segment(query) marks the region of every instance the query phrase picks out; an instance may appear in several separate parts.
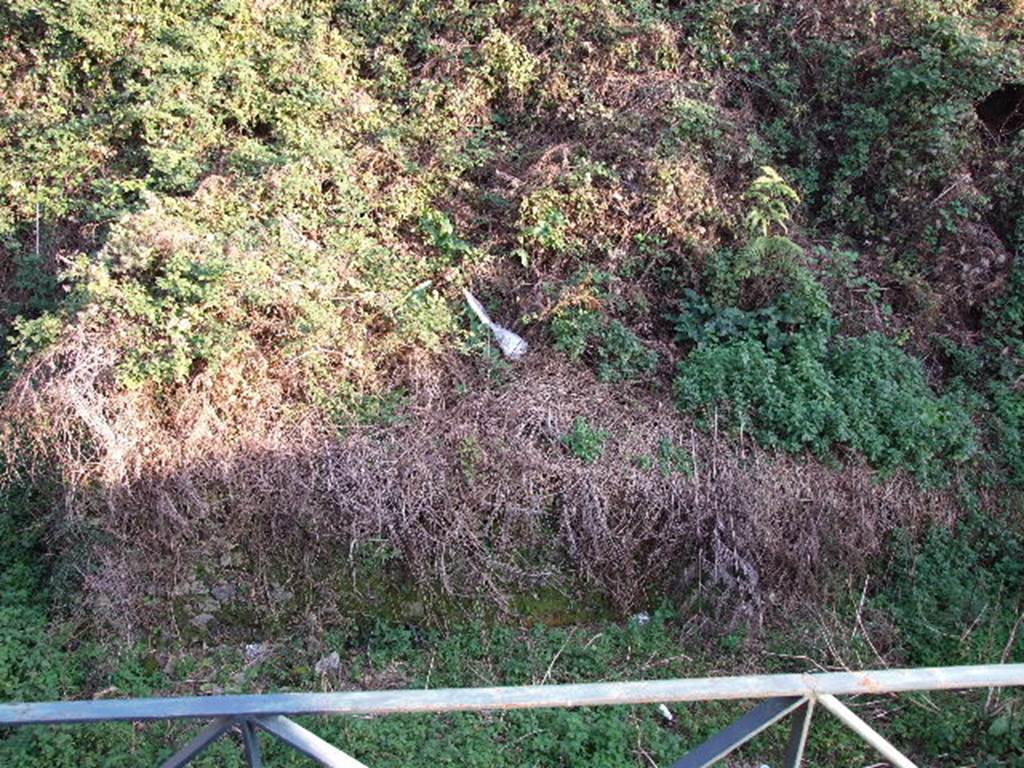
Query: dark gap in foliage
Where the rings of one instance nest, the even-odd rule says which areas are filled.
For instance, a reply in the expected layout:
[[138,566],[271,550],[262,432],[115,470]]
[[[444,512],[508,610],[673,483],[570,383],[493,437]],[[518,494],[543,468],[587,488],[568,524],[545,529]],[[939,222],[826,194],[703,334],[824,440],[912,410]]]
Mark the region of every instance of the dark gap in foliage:
[[223,122],[225,128],[229,131],[238,131],[240,134],[254,138],[266,143],[274,141],[274,127],[271,122],[263,120],[255,119],[242,125],[234,116],[227,116]]
[[961,317],[965,328],[970,331],[979,332],[983,329],[984,311],[982,305],[972,302],[961,306],[960,311]]
[[1024,126],[1024,83],[1007,83],[978,103],[976,110],[979,117],[991,134],[998,138],[1006,138],[1015,134]]
[[272,141],[274,137],[273,125],[269,121],[259,120],[254,120],[247,128],[247,132],[253,137],[265,142]]

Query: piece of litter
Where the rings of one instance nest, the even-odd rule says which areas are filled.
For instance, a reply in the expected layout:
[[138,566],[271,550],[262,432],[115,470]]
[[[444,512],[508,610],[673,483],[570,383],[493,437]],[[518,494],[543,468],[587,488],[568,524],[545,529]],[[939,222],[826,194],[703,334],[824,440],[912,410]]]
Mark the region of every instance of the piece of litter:
[[338,652],[335,651],[320,659],[315,663],[314,668],[315,673],[319,675],[326,675],[340,670],[340,657]]
[[631,623],[637,626],[643,626],[647,625],[650,621],[650,615],[645,612],[641,612],[634,615],[629,619]]
[[246,665],[254,664],[262,660],[271,653],[271,647],[265,643],[252,643],[244,645],[244,660]]
[[660,713],[664,719],[670,722],[674,721],[674,716],[665,704],[660,704],[658,708]]
[[489,328],[503,354],[509,359],[517,360],[525,354],[528,348],[527,342],[515,333],[493,322],[481,304],[468,289],[464,289],[464,294],[469,305],[482,324]]

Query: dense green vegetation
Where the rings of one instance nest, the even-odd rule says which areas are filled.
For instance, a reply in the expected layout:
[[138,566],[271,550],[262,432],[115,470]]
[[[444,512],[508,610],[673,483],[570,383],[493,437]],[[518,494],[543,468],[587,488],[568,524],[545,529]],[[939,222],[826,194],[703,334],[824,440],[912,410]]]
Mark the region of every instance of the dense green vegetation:
[[[0,7],[0,700],[179,692],[575,681],[770,670],[1024,661],[1024,114],[1024,8],[1018,0],[736,0],[322,1],[8,2]],[[653,708],[317,722],[316,729],[374,764],[664,765],[738,712],[738,707],[680,707],[670,723]],[[869,701],[867,712],[928,765],[1024,765],[1022,697],[979,693]],[[179,726],[123,726],[0,733],[2,765],[126,765],[159,760],[184,734]],[[462,298],[466,287],[531,346],[523,360],[505,360]],[[866,762],[873,758],[825,717],[818,718],[810,762]],[[333,650],[341,667],[325,676],[311,670]],[[227,743],[206,764],[231,765],[239,758]]]

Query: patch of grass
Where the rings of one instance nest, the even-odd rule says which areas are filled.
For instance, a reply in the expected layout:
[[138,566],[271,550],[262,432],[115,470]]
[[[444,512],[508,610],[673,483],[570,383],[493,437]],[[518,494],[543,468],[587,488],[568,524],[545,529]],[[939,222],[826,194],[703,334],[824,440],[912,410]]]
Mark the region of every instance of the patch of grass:
[[[1018,530],[976,513],[954,532],[941,528],[932,529],[917,547],[904,539],[889,567],[885,588],[872,600],[871,607],[895,625],[893,653],[907,666],[936,666],[979,663],[1022,663],[1024,657],[1024,542]],[[918,706],[908,708],[894,726],[893,733],[935,755],[974,754],[978,765],[1018,765],[1024,750],[1024,697],[1016,690],[1008,689],[998,696],[988,696],[986,691],[973,691],[960,695],[918,696]],[[957,762],[945,757],[936,765],[953,765]]]

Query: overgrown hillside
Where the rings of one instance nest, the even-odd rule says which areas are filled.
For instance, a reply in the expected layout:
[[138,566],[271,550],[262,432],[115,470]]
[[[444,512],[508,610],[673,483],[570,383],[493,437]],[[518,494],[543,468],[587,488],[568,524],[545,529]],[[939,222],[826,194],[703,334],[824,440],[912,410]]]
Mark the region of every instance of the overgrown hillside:
[[[177,662],[210,664],[221,687],[421,684],[425,647],[483,637],[486,674],[454,684],[540,679],[500,661],[519,626],[533,626],[539,654],[588,631],[619,638],[577,668],[578,676],[658,676],[818,663],[835,667],[1024,660],[1024,391],[1024,9],[1018,0],[595,1],[31,2],[0,3],[0,462],[10,543],[0,554],[8,589],[0,612],[0,698],[88,695],[135,668],[135,690],[181,690]],[[1021,699],[944,698],[947,718],[880,712],[934,765],[1021,765]],[[569,751],[491,754],[477,744],[481,764],[642,764],[646,754],[624,731],[606,755],[583,738]],[[463,300],[465,287],[530,344],[523,359],[506,360]],[[231,679],[244,647],[286,643],[297,665]],[[663,763],[693,738],[650,719],[636,726]],[[647,668],[629,662],[639,628],[621,622],[658,607]],[[63,658],[69,676],[44,683],[18,660],[39,641],[38,659]],[[340,647],[345,673],[311,679],[308,661]],[[860,754],[834,734],[820,737],[819,754]],[[101,648],[123,654],[91,675],[82,672]],[[19,736],[5,741],[14,757],[39,747]],[[526,719],[508,727],[510,744],[531,732]],[[610,727],[586,716],[566,732]],[[149,729],[143,755],[168,736]]]

